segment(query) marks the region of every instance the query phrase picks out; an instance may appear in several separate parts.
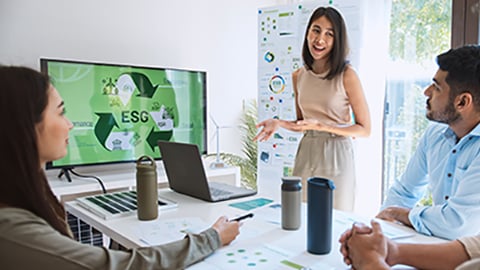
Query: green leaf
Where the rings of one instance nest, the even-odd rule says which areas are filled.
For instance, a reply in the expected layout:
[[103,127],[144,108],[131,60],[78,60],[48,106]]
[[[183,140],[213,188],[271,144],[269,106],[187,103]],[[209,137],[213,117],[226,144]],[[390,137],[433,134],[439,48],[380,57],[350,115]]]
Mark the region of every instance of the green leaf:
[[[241,175],[241,182],[242,186],[254,189],[257,187],[257,164],[258,144],[253,139],[257,132],[256,126],[257,120],[257,105],[256,100],[253,99],[246,102],[244,111],[242,115],[240,128],[242,141],[242,154],[245,156],[241,156],[231,153],[220,153],[220,157],[227,165],[239,167]],[[213,157],[217,154],[213,153],[206,156],[208,157]]]

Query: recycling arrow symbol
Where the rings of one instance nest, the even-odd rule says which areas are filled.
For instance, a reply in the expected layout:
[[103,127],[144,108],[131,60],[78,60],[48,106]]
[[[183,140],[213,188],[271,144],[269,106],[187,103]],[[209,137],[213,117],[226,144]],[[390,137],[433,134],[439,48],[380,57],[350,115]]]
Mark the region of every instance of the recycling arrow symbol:
[[169,141],[173,134],[173,132],[172,130],[166,131],[154,131],[154,130],[153,126],[147,138],[147,142],[153,151],[155,151],[155,149],[154,149],[157,145],[157,141],[160,140],[162,140]]
[[[136,88],[139,91],[136,97],[152,99],[155,94],[160,95],[161,102],[165,102],[165,104],[153,104],[160,108],[160,110],[145,107],[153,101],[146,102],[133,99],[133,106],[122,112],[120,124],[131,121],[135,127],[128,127],[123,133],[117,132],[111,134],[115,126],[119,130],[119,126],[115,119],[114,114],[110,113],[95,113],[99,118],[95,125],[94,132],[98,140],[107,151],[120,150],[128,150],[135,146],[131,141],[135,132],[138,137],[136,140],[142,141],[145,135],[142,130],[139,135],[137,128],[144,124],[150,117],[155,123],[144,140],[151,148],[155,153],[155,148],[158,140],[165,140],[169,141],[173,135],[173,129],[175,125],[176,108],[174,91],[172,87],[165,89],[160,89],[159,93],[156,93],[160,85],[154,85],[146,75],[138,72],[125,72],[118,78],[116,86],[118,90],[115,98],[119,99],[124,106],[126,106]],[[136,117],[142,112],[142,119]],[[171,110],[166,109],[165,106],[170,106]],[[135,109],[138,105],[141,109]],[[136,123],[140,120],[143,123]]]
[[105,143],[109,135],[113,128],[114,127],[119,127],[112,114],[113,113],[97,113],[95,114],[99,116],[99,118],[94,128],[94,132],[97,138],[103,146],[107,149],[106,145]]
[[152,98],[156,91],[157,86],[154,86],[150,81],[148,77],[141,73],[135,72],[130,72],[132,73],[127,73],[125,74],[129,74],[134,82],[140,93],[137,96],[141,97]]

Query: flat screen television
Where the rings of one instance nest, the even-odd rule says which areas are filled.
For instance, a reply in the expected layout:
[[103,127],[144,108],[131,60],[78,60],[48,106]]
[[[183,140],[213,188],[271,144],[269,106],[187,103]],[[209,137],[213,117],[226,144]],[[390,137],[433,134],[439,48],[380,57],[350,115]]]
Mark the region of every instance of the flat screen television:
[[206,132],[206,72],[202,71],[105,63],[101,63],[41,58],[40,63],[42,72],[49,75],[52,83],[64,100],[66,111],[66,115],[75,127],[70,131],[68,153],[64,158],[47,163],[46,168],[70,169],[74,167],[129,162],[133,162],[143,155],[148,155],[156,159],[161,159],[157,141],[161,140],[183,142],[197,144],[202,154],[207,153]]

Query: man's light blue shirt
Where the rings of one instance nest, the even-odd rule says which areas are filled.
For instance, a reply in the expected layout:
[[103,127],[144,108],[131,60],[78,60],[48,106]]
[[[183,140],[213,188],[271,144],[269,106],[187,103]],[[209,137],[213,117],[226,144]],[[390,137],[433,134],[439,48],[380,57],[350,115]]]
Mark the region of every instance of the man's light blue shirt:
[[[457,142],[457,138],[453,131],[445,124],[434,123],[427,128],[414,154],[410,160],[404,173],[391,187],[381,209],[391,206],[400,206],[412,208],[408,217],[416,231],[428,235],[432,235],[448,239],[455,239],[459,237],[478,234],[480,230],[480,123],[472,131]],[[416,206],[417,202],[424,196],[427,187],[431,190],[433,201],[433,206]]]

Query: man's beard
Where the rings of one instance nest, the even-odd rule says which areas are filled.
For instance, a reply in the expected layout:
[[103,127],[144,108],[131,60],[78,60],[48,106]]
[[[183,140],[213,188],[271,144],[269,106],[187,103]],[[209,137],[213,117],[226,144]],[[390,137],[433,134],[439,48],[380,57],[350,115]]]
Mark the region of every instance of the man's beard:
[[[427,112],[426,116],[429,120],[441,123],[450,124],[454,123],[460,119],[461,119],[461,115],[455,109],[453,104],[453,100],[449,100],[448,104],[447,105],[444,109],[444,110],[439,112],[431,111],[431,110]],[[427,102],[429,109],[430,107],[428,100]]]

